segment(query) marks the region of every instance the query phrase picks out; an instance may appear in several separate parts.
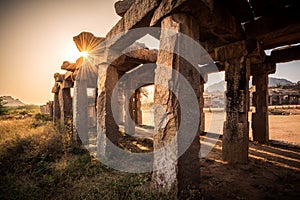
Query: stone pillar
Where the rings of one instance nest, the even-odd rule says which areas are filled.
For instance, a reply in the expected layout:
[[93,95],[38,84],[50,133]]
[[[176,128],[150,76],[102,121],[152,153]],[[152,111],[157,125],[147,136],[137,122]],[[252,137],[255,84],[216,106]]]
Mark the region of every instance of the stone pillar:
[[72,82],[70,81],[64,80],[62,84],[61,85],[59,92],[59,101],[61,117],[60,116],[61,124],[66,124],[68,121],[68,119],[71,119],[72,115],[72,99],[71,95],[70,88],[72,84],[70,83],[69,84],[71,85],[67,86],[64,82]]
[[[225,68],[225,79],[227,83],[227,87],[226,96],[227,99],[226,104],[226,120],[224,124],[223,138],[222,147],[222,154],[223,160],[232,163],[246,163],[248,160],[249,132],[248,114],[249,106],[249,88],[250,66],[250,60],[242,56],[238,57],[238,56],[226,61]],[[243,48],[241,45],[241,51]],[[232,47],[233,52],[235,52]]]
[[53,101],[49,101],[48,104],[49,102],[49,113],[50,119],[53,119]]
[[133,135],[135,132],[134,114],[134,99],[133,101],[134,92],[132,89],[132,83],[130,83],[130,86],[124,91],[125,93],[125,109],[124,107],[125,113],[125,132],[128,134]]
[[[257,141],[263,143],[268,142],[269,138],[268,113],[268,74],[263,69],[265,68],[264,64],[258,66],[258,70],[254,73],[253,71],[253,86],[254,84],[256,89],[253,95],[253,105],[256,109],[255,108],[255,113],[252,113],[252,123],[253,137],[253,141]],[[260,69],[261,73],[258,73]]]
[[203,95],[204,91],[204,86],[205,82],[202,77],[201,79],[202,79],[199,86],[200,96],[199,100],[200,112],[200,135],[201,133],[202,135],[205,130],[205,114],[203,110],[204,108],[204,99]]
[[[171,69],[175,70],[186,78],[196,94],[198,101],[200,92],[200,74],[190,65],[197,63],[199,58],[197,52],[193,51],[189,44],[185,44],[177,34],[171,35],[166,31],[162,31],[160,38],[160,49],[168,49],[168,51],[164,50],[159,50],[157,60],[157,67],[155,71],[155,86],[154,103],[159,106],[155,110],[155,133],[153,142],[154,152],[164,148],[166,149],[160,153],[154,153],[154,166],[153,179],[155,188],[170,195],[170,199],[178,197],[184,198],[186,193],[200,189],[200,167],[198,155],[200,149],[199,134],[199,124],[197,136],[195,136],[187,150],[178,158],[178,151],[185,145],[181,134],[188,134],[186,133],[177,133],[180,122],[180,107],[178,100],[175,95],[167,88],[160,85],[167,85],[175,91],[178,98],[183,97],[187,97],[186,90],[182,85],[178,84],[178,77],[171,72]],[[192,17],[186,14],[183,13],[179,14],[174,14],[163,19],[160,26],[164,29],[172,30],[183,33],[197,41],[199,40],[199,27],[197,21]],[[194,63],[189,63],[184,59],[171,52],[184,51]],[[183,112],[187,112],[193,115],[199,109],[195,108],[188,108]],[[181,122],[188,126],[192,126],[193,119]],[[169,148],[170,142],[174,142]]]
[[[118,141],[120,136],[119,132],[118,127],[113,116],[111,105],[113,103],[111,98],[113,90],[118,80],[119,76],[116,68],[106,63],[99,64],[98,73],[98,82],[97,117],[97,156],[108,156],[112,152],[108,152],[107,147],[107,140],[111,140],[109,141],[118,146]],[[117,106],[117,102],[113,104]],[[116,99],[113,100],[117,101]]]
[[118,124],[120,124],[124,125],[124,120],[125,122],[124,118],[125,100],[124,88],[122,87],[120,87],[119,90],[117,99],[118,103],[117,104],[119,112],[118,113]]
[[55,92],[54,94],[53,105],[53,122],[56,123],[57,123],[57,122],[60,118],[61,114],[60,112],[59,97],[59,92]]
[[282,100],[283,96],[279,95],[277,96],[278,100],[278,105],[282,105]]
[[141,93],[140,89],[137,89],[135,93],[135,122],[137,125],[141,125],[142,123],[142,117],[141,102]]
[[81,141],[83,145],[87,145],[88,143],[88,106],[87,85],[87,81],[85,80],[76,80],[74,83],[73,105],[73,123],[74,127],[73,136],[74,141],[77,142]]

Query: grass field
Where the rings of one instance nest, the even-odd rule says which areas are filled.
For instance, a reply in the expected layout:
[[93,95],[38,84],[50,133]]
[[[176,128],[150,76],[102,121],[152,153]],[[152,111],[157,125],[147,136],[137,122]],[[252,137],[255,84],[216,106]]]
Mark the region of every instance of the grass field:
[[62,133],[58,132],[51,122],[37,118],[32,117],[20,120],[0,120],[0,174],[1,178],[0,187],[0,199],[100,199],[158,199],[160,195],[151,192],[150,188],[151,174],[132,174],[116,171],[103,165],[93,157],[86,151],[71,144],[69,140],[68,133]]
[[[117,171],[107,167],[98,161],[85,150],[71,143],[69,130],[62,131],[44,116],[33,110],[12,111],[9,115],[4,116],[0,121],[0,199],[132,199],[169,199],[151,188],[151,173],[143,174],[133,174]],[[216,145],[206,157],[201,159],[201,195],[206,199],[298,199],[300,184],[300,150],[298,146],[292,147],[284,145],[262,145],[250,142],[249,147],[249,163],[244,165],[229,165],[222,162],[221,139],[218,139]],[[297,126],[299,120],[298,116],[282,116],[274,122],[271,115],[271,123],[278,127],[271,126],[271,130],[286,131],[290,130],[297,131],[293,134],[298,135]],[[140,152],[133,144],[135,139],[126,136],[120,141],[120,145],[133,152]],[[217,115],[213,121],[220,125],[223,119]],[[280,125],[281,120],[286,126]],[[150,146],[150,142],[143,145]],[[207,145],[203,141],[201,145]]]

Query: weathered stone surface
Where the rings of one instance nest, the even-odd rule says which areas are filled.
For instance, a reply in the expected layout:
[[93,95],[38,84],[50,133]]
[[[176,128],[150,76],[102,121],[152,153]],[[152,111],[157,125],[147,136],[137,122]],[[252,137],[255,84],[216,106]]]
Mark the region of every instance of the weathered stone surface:
[[59,91],[59,84],[57,83],[56,82],[52,88],[51,92],[54,93],[58,93]]
[[53,101],[49,101],[48,103],[49,109],[49,113],[50,119],[54,120],[53,119]]
[[63,82],[61,84],[61,88],[72,88],[73,86],[73,84],[74,82],[70,80],[63,80]]
[[62,70],[65,70],[73,72],[76,70],[76,63],[71,63],[67,61],[64,61],[61,67]]
[[114,5],[116,13],[120,16],[123,17],[124,15],[130,7],[134,4],[135,0],[124,0],[120,1],[117,1]]
[[179,0],[173,1],[175,0],[165,0],[161,2],[159,6],[155,11],[151,21],[150,26],[154,26],[162,19],[166,16],[170,14],[173,10],[177,8],[189,0]]
[[253,105],[255,108],[255,113],[252,113],[252,124],[253,136],[253,140],[256,141],[263,143],[268,142],[269,138],[269,134],[268,113],[268,75],[265,70],[266,66],[265,64],[262,64],[258,66],[259,68],[253,76],[253,86],[255,86],[255,92],[253,93],[253,97],[252,101]]
[[89,137],[88,136],[88,107],[87,86],[87,81],[85,80],[77,80],[74,85],[73,106],[73,122],[74,126],[73,135],[73,140],[78,143],[81,139],[82,144],[87,145]]
[[[162,31],[160,41],[160,49],[165,49],[158,52],[157,67],[155,73],[155,90],[154,103],[160,105],[160,109],[155,109],[155,134],[153,143],[154,147],[154,151],[164,148],[166,149],[160,153],[154,153],[154,169],[153,178],[154,184],[158,190],[169,194],[172,199],[182,195],[189,190],[199,189],[200,184],[200,167],[198,155],[200,148],[199,138],[195,137],[189,148],[178,158],[178,150],[181,149],[184,142],[180,140],[179,134],[187,134],[183,133],[177,134],[180,118],[180,112],[179,103],[175,95],[178,95],[178,97],[188,95],[184,93],[186,89],[177,84],[178,78],[174,77],[171,69],[177,70],[181,74],[188,80],[195,92],[199,100],[200,98],[200,76],[194,68],[190,65],[197,63],[197,52],[192,51],[189,45],[181,43],[181,40],[174,35],[169,35],[167,31]],[[191,17],[185,14],[175,14],[162,19],[162,28],[169,29],[184,33],[198,41],[199,31],[199,27],[195,20]],[[188,63],[183,59],[169,52],[174,52],[179,43],[182,50],[188,52],[192,63]],[[192,113],[195,112],[195,107],[190,110],[185,110],[184,112]],[[177,94],[172,93],[168,88],[178,92]],[[193,119],[181,123],[191,123]],[[172,140],[174,145],[169,145]]]
[[142,125],[142,117],[141,102],[141,94],[140,89],[137,89],[135,93],[135,99],[134,104],[135,102],[135,123],[138,125]]
[[72,118],[72,99],[70,91],[70,88],[65,88],[61,87],[59,92],[58,99],[59,97],[60,115],[61,124],[65,124],[69,121],[68,120]]
[[127,88],[125,91],[125,132],[128,134],[133,135],[135,132],[135,125],[133,111],[134,107],[133,100],[134,92],[131,88]]
[[204,91],[204,83],[205,83],[201,77],[202,82],[201,80],[200,82],[199,89],[200,94],[199,95],[199,102],[200,118],[200,134],[204,132],[205,128],[205,114],[203,110],[204,106],[204,99],[203,95]]
[[58,82],[62,82],[64,79],[64,74],[55,73],[54,76],[55,81]]
[[56,93],[54,93],[53,106],[53,122],[56,123],[57,123],[57,122],[60,118],[61,115],[59,114],[61,114],[60,111],[59,98],[58,94],[59,96],[58,92]]
[[119,71],[121,71],[125,72],[130,70],[136,67],[141,64],[150,63],[155,63],[157,58],[157,55],[158,51],[156,50],[140,49],[136,49],[138,50],[131,51],[121,55],[121,56],[112,61],[111,64],[116,67]]
[[250,60],[243,57],[227,60],[225,67],[225,79],[227,83],[226,102],[226,120],[224,124],[223,138],[222,149],[222,154],[223,160],[232,163],[244,163],[248,162],[249,131],[248,117],[249,103],[249,88],[250,66]]
[[111,153],[107,151],[107,139],[111,141],[113,144],[117,145],[119,137],[118,127],[115,122],[111,107],[112,103],[112,98],[111,100],[113,90],[118,80],[119,75],[116,69],[112,66],[108,64],[104,63],[100,65],[98,71],[98,86],[97,109],[97,121],[98,125],[97,134],[97,152],[98,156],[105,156]]
[[112,47],[119,50],[123,50],[129,46],[138,39],[143,36],[149,33],[146,32],[142,33],[143,32],[138,33],[141,35],[136,35],[137,33],[136,31],[133,35],[129,35],[133,33],[131,32],[125,34],[125,32],[129,30],[134,28],[145,27],[149,26],[152,14],[155,9],[159,4],[161,0],[136,0],[135,2],[118,22],[109,32],[106,36],[107,47]]
[[279,49],[274,50],[271,52],[271,56],[272,60],[273,60],[277,63],[281,63],[288,62],[296,60],[300,60],[300,45],[299,45],[291,47],[291,46]]

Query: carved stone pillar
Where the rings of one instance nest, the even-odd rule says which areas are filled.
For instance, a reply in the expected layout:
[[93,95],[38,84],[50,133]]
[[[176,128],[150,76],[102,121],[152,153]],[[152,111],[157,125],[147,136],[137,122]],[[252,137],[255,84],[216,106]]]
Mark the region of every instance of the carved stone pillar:
[[253,99],[252,101],[255,108],[255,113],[252,113],[252,124],[253,136],[253,140],[256,141],[263,143],[268,142],[269,138],[268,113],[268,75],[266,72],[265,68],[265,64],[260,64],[257,69],[256,72],[253,72],[253,84],[255,87],[255,91],[253,94]]
[[[70,89],[72,86],[72,82],[70,81],[64,80],[61,85],[60,87],[59,94],[59,100],[61,119],[60,117],[61,123],[62,124],[66,124],[68,121],[72,116],[72,99],[70,91]],[[70,83],[65,83],[65,82],[69,82]]]
[[244,163],[248,162],[249,131],[248,115],[249,105],[249,88],[250,66],[250,60],[242,56],[228,60],[225,66],[225,79],[227,83],[226,100],[226,120],[224,124],[223,138],[222,149],[222,154],[223,160],[232,163]]
[[200,79],[202,79],[199,86],[200,92],[199,100],[200,112],[200,134],[204,132],[205,130],[205,114],[203,110],[204,108],[204,99],[203,95],[204,91],[204,87],[205,81],[204,82],[203,78]]
[[59,98],[58,93],[59,93],[59,89],[60,89],[58,84],[56,82],[52,89],[52,93],[54,93],[53,104],[53,122],[56,123],[57,123],[57,122],[60,118],[61,115],[60,114]]
[[85,80],[76,80],[74,84],[73,106],[73,122],[74,126],[73,137],[74,141],[79,141],[80,139],[83,145],[87,145],[89,140],[88,135],[88,107],[87,86],[87,81]]
[[126,88],[125,92],[124,90],[125,94],[125,109],[124,107],[125,113],[125,132],[128,134],[133,135],[135,132],[134,112],[134,92],[132,88],[133,87],[131,81],[130,84],[128,88]]
[[[187,150],[179,157],[179,151],[185,144],[180,135],[189,133],[177,133],[180,124],[185,123],[192,127],[192,119],[180,122],[180,116],[182,112],[187,112],[192,115],[197,111],[198,113],[198,108],[186,108],[187,110],[180,110],[178,98],[183,97],[188,99],[190,94],[186,94],[186,88],[179,84],[179,78],[171,73],[171,69],[175,70],[186,78],[196,95],[198,101],[200,97],[200,74],[191,65],[197,63],[199,58],[196,51],[195,53],[189,44],[185,44],[180,36],[174,35],[170,36],[168,32],[163,30],[160,37],[160,49],[167,49],[171,51],[159,50],[157,60],[157,67],[155,71],[155,86],[154,103],[161,106],[155,110],[155,134],[153,142],[155,152],[156,151],[166,147],[167,149],[161,153],[154,153],[154,167],[153,178],[154,184],[158,190],[169,194],[171,198],[177,197],[182,198],[190,191],[198,190],[200,185],[200,167],[198,155],[200,148],[199,135],[195,136]],[[187,35],[196,41],[199,41],[199,27],[196,20],[191,15],[183,14],[174,14],[163,19],[160,26],[164,29],[172,30],[183,33]],[[176,51],[178,47],[180,51],[188,52],[189,56],[193,63],[189,63],[181,57],[171,53]],[[167,88],[162,86],[166,82],[169,88],[173,88],[177,93],[176,95]],[[168,149],[172,141],[172,146]]]
[[[111,107],[113,103],[111,98],[113,90],[119,78],[119,75],[116,68],[106,63],[99,64],[98,73],[98,86],[97,109],[97,152],[98,156],[105,156],[109,154],[107,147],[107,140],[111,140],[109,141],[118,146],[119,134],[118,127],[113,116],[112,109]],[[113,104],[117,106],[117,103]],[[117,101],[117,99],[114,100]]]
[[137,89],[135,93],[135,122],[137,125],[141,125],[142,123],[142,117],[141,102],[141,93],[140,89]]

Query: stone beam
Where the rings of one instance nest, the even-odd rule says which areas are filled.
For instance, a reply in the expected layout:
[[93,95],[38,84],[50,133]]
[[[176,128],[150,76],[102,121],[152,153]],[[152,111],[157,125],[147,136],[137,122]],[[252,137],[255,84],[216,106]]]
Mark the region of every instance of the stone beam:
[[131,51],[127,53],[123,54],[119,57],[110,63],[114,66],[120,71],[127,72],[125,71],[129,71],[134,68],[141,64],[150,63],[155,63],[157,58],[157,50],[142,49],[138,49],[138,50]]
[[300,60],[300,45],[296,45],[298,46],[291,46],[279,49],[273,50],[271,53],[271,59],[278,63],[288,62],[296,60]]
[[225,70],[225,63],[223,62],[216,62],[214,63],[210,63],[200,67],[200,71],[202,75],[206,75],[208,74],[220,72]]
[[125,34],[125,32],[131,29],[135,28],[144,27],[148,27],[150,24],[151,18],[155,9],[157,8],[161,0],[136,0],[134,4],[130,7],[124,15],[117,23],[109,32],[106,36],[106,42],[107,40],[106,47],[116,49],[121,51],[129,46],[138,39],[149,33],[147,32],[129,32]]
[[198,19],[200,27],[200,40],[201,44],[205,47],[208,52],[210,52],[215,48],[229,43],[234,42],[245,39],[244,33],[241,25],[238,21],[232,14],[228,8],[227,4],[220,0],[207,0],[209,1],[201,0],[197,1],[191,0],[179,0],[175,1],[171,0],[163,1],[155,11],[151,21],[151,26],[159,26],[160,21],[165,17],[173,13],[183,12],[188,13]]
[[117,1],[114,5],[116,13],[120,16],[123,17],[124,15],[127,11],[135,2],[135,0],[124,0],[120,1]]
[[77,66],[76,67],[76,63],[71,63],[67,61],[64,61],[61,67],[62,71],[63,70],[74,72],[75,71]]
[[235,42],[230,44],[219,47],[214,49],[214,53],[212,54],[211,55],[215,61],[226,62],[224,61],[228,60],[245,56],[250,59],[250,62],[254,64],[261,63],[263,63],[265,59],[265,54],[263,50],[259,44],[256,40],[243,40],[241,41]]
[[281,13],[274,16],[265,16],[258,19],[254,21],[247,23],[244,25],[247,38],[258,39],[261,43],[264,49],[270,49],[285,45],[294,44],[300,42],[300,20],[299,9],[293,9],[291,10],[286,9],[286,11]]

